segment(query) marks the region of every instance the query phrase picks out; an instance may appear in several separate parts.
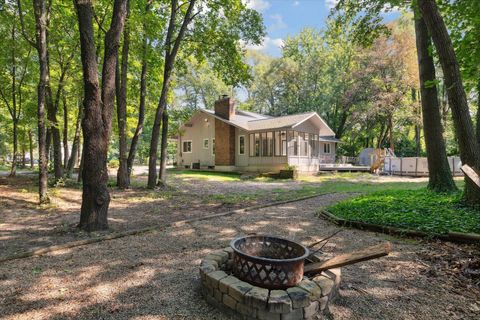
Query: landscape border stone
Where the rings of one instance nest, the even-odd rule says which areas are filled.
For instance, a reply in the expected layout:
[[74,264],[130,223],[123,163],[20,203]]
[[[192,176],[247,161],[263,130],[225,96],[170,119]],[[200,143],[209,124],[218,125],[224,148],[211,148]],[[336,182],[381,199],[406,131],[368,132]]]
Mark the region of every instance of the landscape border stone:
[[338,217],[326,210],[322,210],[317,213],[318,215],[339,226],[356,228],[357,229],[370,231],[383,233],[391,235],[411,237],[416,237],[428,239],[438,239],[458,243],[476,244],[480,243],[480,234],[470,233],[450,232],[446,234],[428,233],[419,231],[392,227],[358,221],[344,219]]

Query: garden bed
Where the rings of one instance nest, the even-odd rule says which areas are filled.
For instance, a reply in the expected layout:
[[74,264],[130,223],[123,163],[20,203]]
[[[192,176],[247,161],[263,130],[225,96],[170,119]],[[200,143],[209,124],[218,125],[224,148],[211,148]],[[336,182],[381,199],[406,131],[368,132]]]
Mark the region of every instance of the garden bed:
[[391,190],[372,193],[338,203],[328,208],[328,212],[338,218],[350,221],[422,232],[429,234],[447,234],[451,232],[470,233],[480,233],[480,211],[463,206],[461,202],[461,193],[443,194],[435,193],[425,189],[417,190]]

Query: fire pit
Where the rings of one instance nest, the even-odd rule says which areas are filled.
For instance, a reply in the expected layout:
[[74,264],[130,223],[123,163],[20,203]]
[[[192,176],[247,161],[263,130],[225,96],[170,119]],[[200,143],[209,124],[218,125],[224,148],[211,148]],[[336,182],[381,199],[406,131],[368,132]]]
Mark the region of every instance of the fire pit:
[[269,319],[287,320],[316,319],[328,311],[328,304],[337,296],[341,275],[340,267],[346,265],[384,256],[390,251],[389,243],[374,246],[351,253],[340,255],[326,261],[320,254],[310,254],[310,250],[302,245],[283,238],[268,236],[252,236],[233,239],[230,247],[211,253],[202,260],[199,271],[201,277],[202,293],[207,301],[223,310],[233,317],[239,319]]
[[278,237],[266,236],[249,236],[247,237],[242,237],[232,240],[230,245],[233,250],[233,274],[237,277],[251,284],[270,289],[285,289],[296,285],[303,279],[304,261],[310,254],[309,249],[302,245],[286,239]]

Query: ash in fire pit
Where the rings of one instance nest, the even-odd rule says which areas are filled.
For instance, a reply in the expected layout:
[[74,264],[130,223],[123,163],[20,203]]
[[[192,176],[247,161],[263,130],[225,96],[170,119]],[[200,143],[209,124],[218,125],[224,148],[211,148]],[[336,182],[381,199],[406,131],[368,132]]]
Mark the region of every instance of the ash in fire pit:
[[[236,251],[230,247],[215,252],[205,257],[200,266],[200,271],[202,287],[202,292],[208,302],[220,308],[237,319],[289,319],[293,320],[310,319],[316,319],[328,309],[328,303],[337,295],[341,274],[339,268],[327,270],[309,279],[303,276],[303,262],[309,250],[299,244],[300,248],[295,247],[296,243],[292,242],[270,241],[267,237],[257,238],[253,241],[247,242],[233,240],[232,244]],[[288,251],[285,261],[302,259],[301,276],[298,283],[289,285],[284,289],[271,289],[263,288],[253,282],[249,283],[236,276],[235,267],[235,258],[239,253],[257,258],[267,259],[278,260],[277,250],[282,251]],[[241,269],[248,274],[262,274],[261,269],[251,273],[247,270],[255,269],[252,264],[246,269],[244,261]],[[308,258],[313,262],[321,261],[318,257],[314,255]],[[265,272],[274,269],[273,264],[271,268],[267,266]],[[285,287],[285,280],[277,282]],[[276,280],[271,280],[270,286]]]

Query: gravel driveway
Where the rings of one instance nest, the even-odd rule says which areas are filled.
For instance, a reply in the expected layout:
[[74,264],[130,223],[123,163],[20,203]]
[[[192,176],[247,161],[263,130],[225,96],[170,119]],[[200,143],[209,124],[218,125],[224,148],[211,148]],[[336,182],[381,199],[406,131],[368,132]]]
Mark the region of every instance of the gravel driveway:
[[[36,319],[229,319],[203,301],[199,293],[197,268],[201,258],[211,251],[226,246],[233,237],[251,232],[277,234],[289,237],[307,244],[331,233],[338,228],[314,215],[316,210],[346,197],[340,194],[329,194],[306,200],[211,220],[207,220],[137,236],[132,236],[57,252],[39,257],[12,261],[0,265],[0,319]],[[343,268],[340,297],[330,308],[334,319],[480,319],[480,291],[472,283],[443,263],[478,253],[478,248],[448,244],[389,238],[395,251],[388,257]],[[326,256],[385,241],[387,236],[345,228],[325,248]]]

